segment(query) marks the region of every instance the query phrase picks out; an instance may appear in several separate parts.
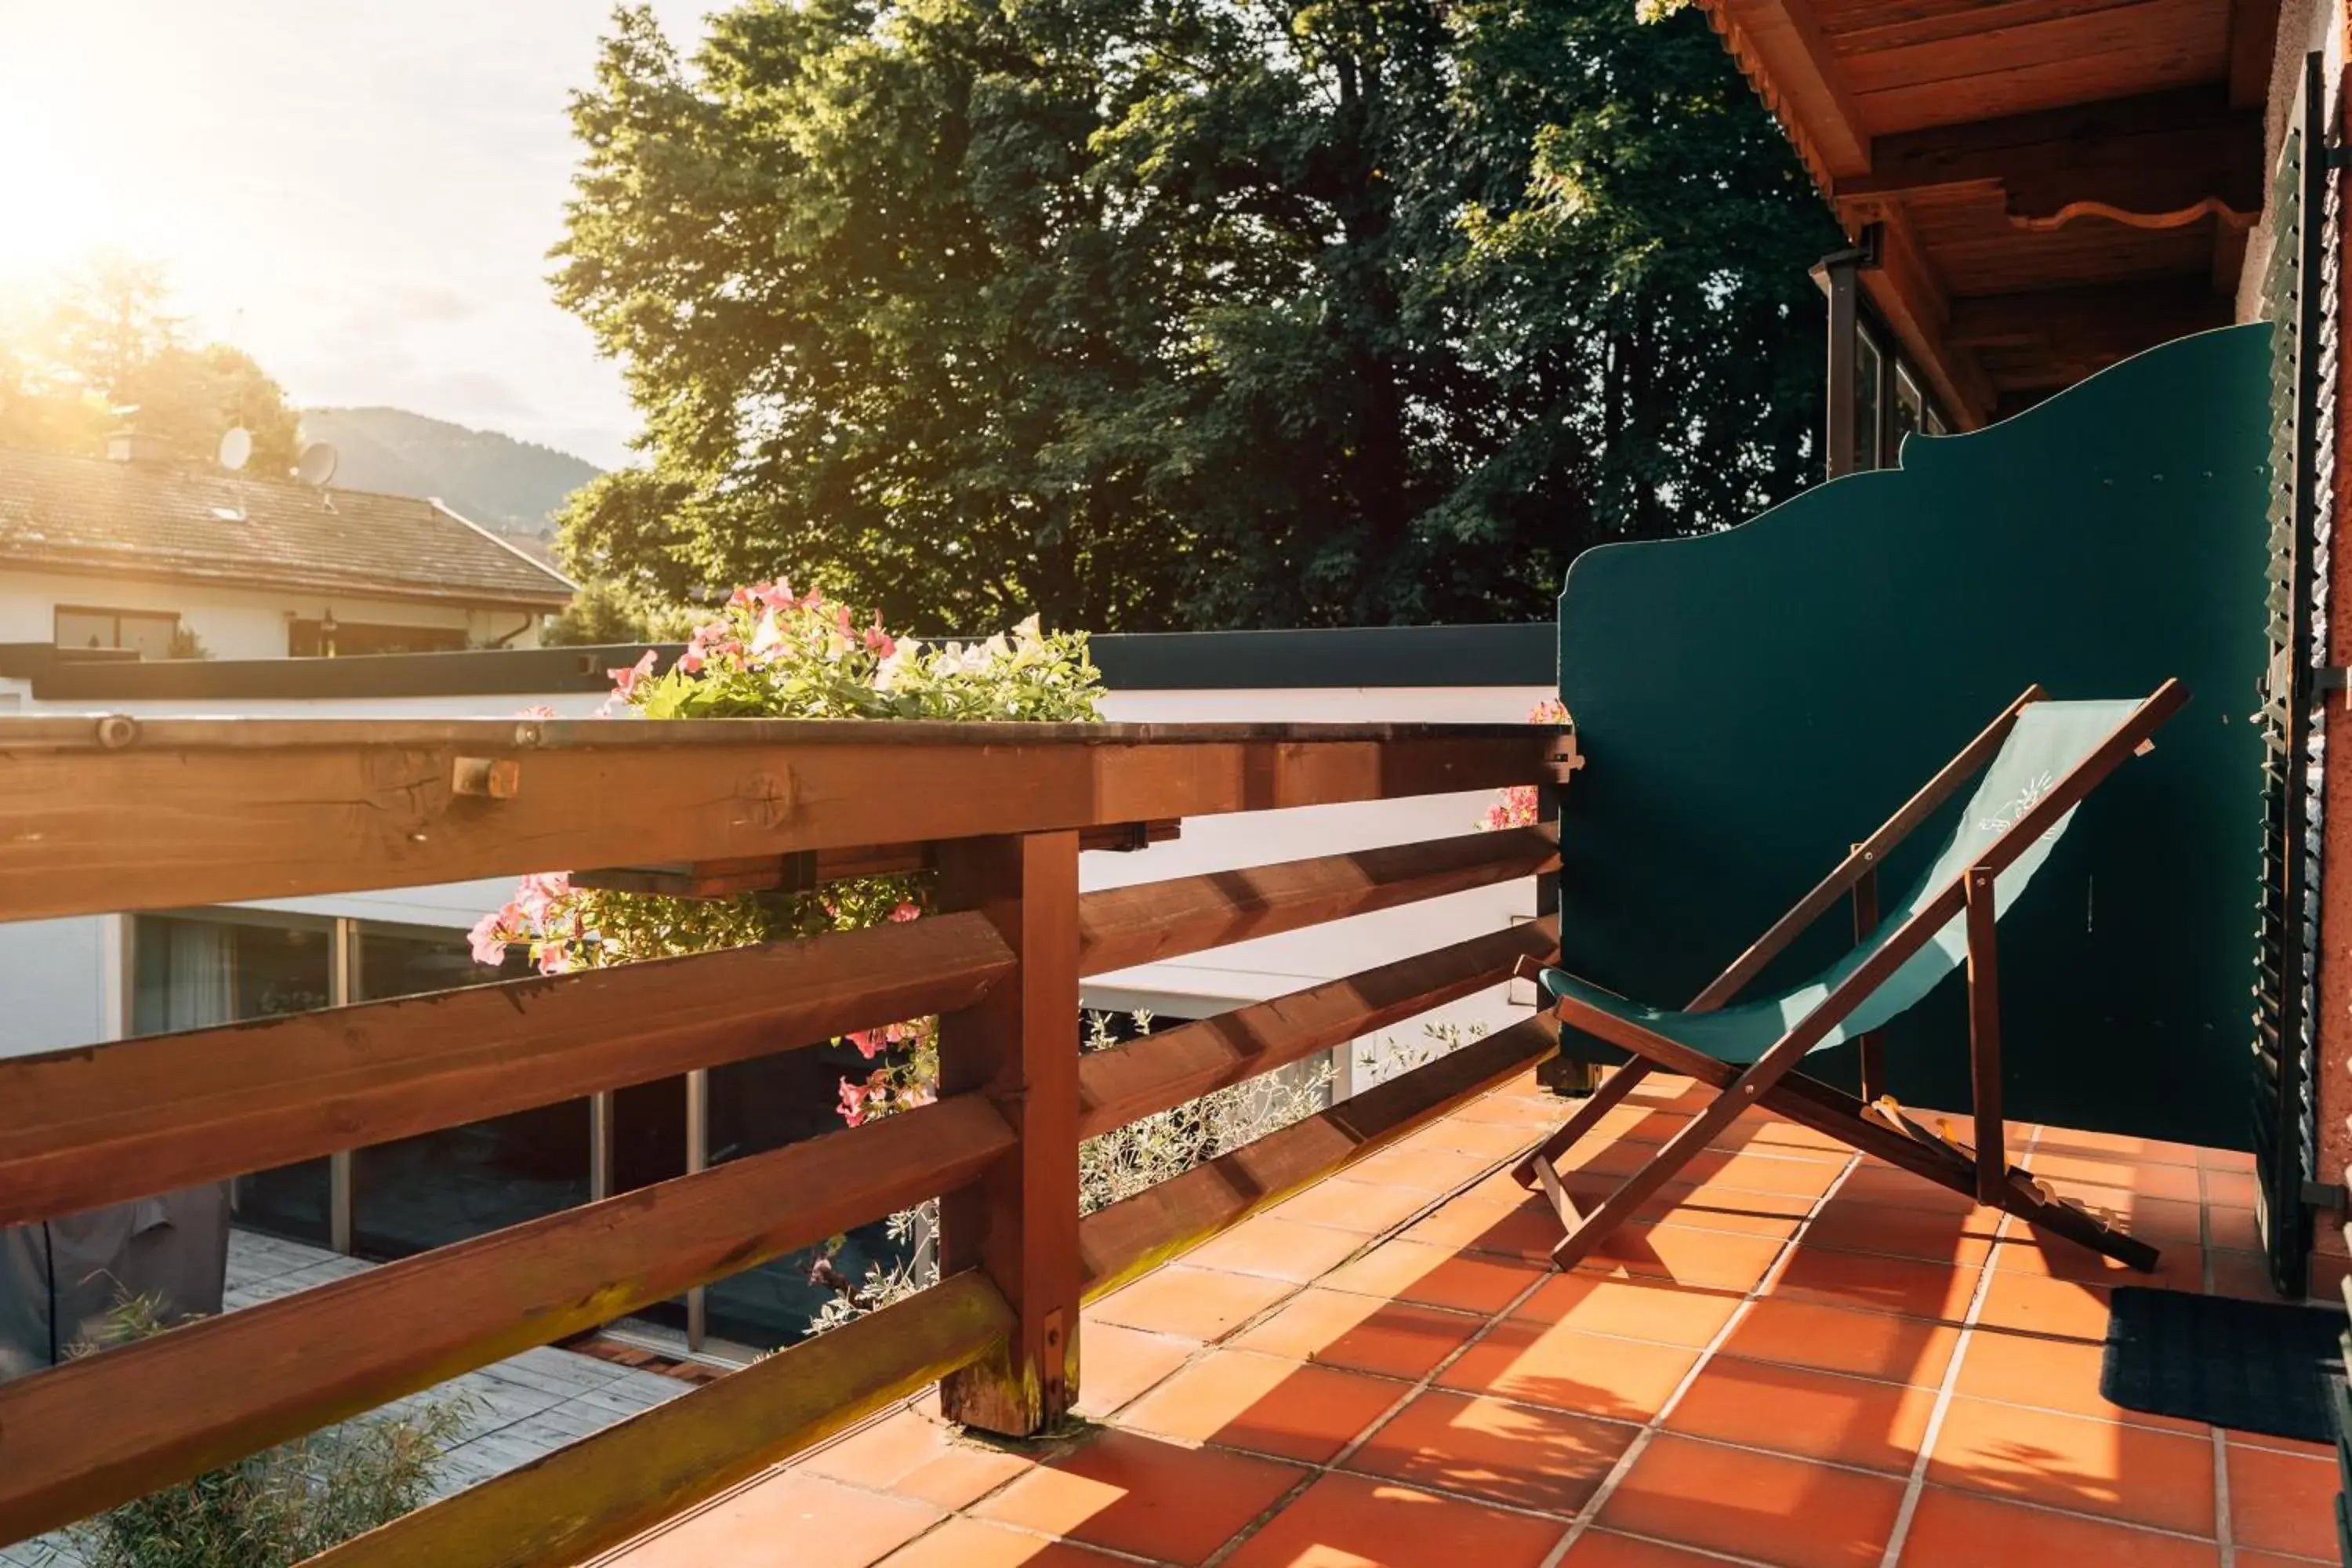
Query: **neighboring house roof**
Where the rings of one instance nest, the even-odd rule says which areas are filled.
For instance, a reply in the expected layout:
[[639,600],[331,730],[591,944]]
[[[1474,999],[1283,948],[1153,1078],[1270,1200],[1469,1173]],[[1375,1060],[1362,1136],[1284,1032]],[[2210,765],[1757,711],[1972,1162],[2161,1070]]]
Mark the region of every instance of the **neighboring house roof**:
[[201,466],[0,450],[0,563],[236,585],[295,587],[368,596],[504,606],[559,606],[574,588],[566,579],[435,501],[356,491],[329,490],[229,475]]

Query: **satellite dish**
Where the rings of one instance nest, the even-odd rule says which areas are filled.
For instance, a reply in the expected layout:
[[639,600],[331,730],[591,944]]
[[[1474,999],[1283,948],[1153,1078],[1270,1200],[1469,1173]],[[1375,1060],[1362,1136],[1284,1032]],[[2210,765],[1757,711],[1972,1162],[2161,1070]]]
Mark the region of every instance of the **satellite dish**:
[[220,440],[216,456],[218,466],[225,470],[234,473],[242,469],[252,456],[253,443],[250,433],[242,426],[236,426],[226,432]]
[[300,482],[314,488],[326,488],[338,466],[339,453],[331,443],[316,442],[304,447],[299,458],[296,473]]

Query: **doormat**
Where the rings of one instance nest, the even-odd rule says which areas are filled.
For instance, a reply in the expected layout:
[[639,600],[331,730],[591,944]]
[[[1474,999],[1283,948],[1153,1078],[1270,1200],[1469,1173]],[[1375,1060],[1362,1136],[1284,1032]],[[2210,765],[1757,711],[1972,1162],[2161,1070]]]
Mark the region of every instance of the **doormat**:
[[2100,1388],[2108,1402],[2135,1411],[2205,1422],[2221,1427],[2320,1443],[2336,1441],[2333,1385],[2345,1376],[2346,1313],[2323,1308],[2207,1296],[2140,1287],[2114,1289]]

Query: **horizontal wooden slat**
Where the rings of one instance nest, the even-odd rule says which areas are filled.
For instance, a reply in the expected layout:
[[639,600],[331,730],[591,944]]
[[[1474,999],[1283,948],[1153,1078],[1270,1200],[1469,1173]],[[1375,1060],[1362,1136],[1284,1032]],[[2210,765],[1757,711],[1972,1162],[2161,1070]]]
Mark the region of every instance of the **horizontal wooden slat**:
[[[554,869],[725,858],[1493,788],[1561,776],[1573,740],[1544,726],[1055,726],[746,721],[155,721],[119,747],[72,740],[55,720],[0,718],[0,916],[26,919],[417,885]],[[460,756],[518,763],[517,794],[503,800],[456,794],[451,780]]]
[[43,1218],[820,1041],[846,1030],[969,1006],[1013,965],[1012,952],[981,914],[952,913],[866,931],[491,985],[0,1061],[0,1225]]
[[1485,832],[1092,891],[1083,898],[1081,911],[1081,973],[1096,974],[1558,869],[1557,827],[1544,826]]
[[[506,1568],[576,1563],[726,1489],[891,1403],[990,1353],[1010,1331],[1013,1316],[995,1287],[976,1272],[965,1272],[865,1318],[790,1348],[512,1471],[440,1501],[307,1561],[306,1568]],[[796,1555],[792,1541],[778,1540],[779,1561]]]
[[963,1095],[854,1130],[843,1131],[482,1237],[0,1385],[0,1543],[36,1534],[526,1350],[587,1329],[968,1183],[1013,1142],[1010,1128],[984,1100]]
[[1278,1068],[1508,980],[1523,959],[1552,960],[1559,952],[1556,921],[1528,922],[1085,1056],[1079,1067],[1080,1138],[1091,1137]]
[[[811,889],[825,883],[856,878],[907,874],[929,868],[936,864],[936,846],[923,842],[846,847],[817,852],[699,861],[678,866],[620,868],[572,873],[572,885],[634,893],[691,898],[728,898],[752,891]],[[1181,821],[1173,820],[1102,825],[1080,830],[1080,849],[1108,852],[1132,852],[1181,837]]]
[[1085,1218],[1079,1230],[1086,1294],[1092,1299],[1383,1146],[1550,1055],[1558,1047],[1558,1025],[1546,1014],[1504,1029]]

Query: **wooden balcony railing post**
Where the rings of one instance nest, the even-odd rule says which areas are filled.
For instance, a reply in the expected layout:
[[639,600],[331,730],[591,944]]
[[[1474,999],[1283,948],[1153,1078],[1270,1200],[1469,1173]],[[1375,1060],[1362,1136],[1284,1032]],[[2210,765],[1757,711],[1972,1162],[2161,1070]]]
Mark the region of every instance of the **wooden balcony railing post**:
[[943,1275],[976,1266],[993,1281],[1017,1320],[1002,1354],[955,1373],[941,1383],[942,1409],[950,1418],[1009,1436],[1030,1436],[1056,1423],[1076,1398],[1079,1303],[1077,1139],[1079,1055],[1077,834],[1065,831],[954,841],[940,847],[940,906],[983,912],[1017,956],[1018,969],[974,1005],[942,1016],[940,1045],[941,1094],[977,1090],[990,1096],[1019,1140],[977,1183],[942,1198],[940,1247]]

